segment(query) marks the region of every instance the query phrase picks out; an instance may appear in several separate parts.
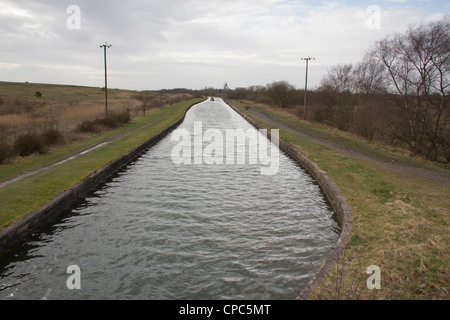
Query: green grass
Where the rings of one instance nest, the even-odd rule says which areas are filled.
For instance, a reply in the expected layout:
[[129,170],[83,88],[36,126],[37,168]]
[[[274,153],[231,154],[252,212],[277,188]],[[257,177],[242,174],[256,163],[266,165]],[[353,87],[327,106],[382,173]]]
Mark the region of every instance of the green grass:
[[[134,121],[128,127],[150,122],[160,119],[150,126],[144,127],[114,142],[92,151],[77,158],[48,170],[26,178],[22,180],[8,185],[0,190],[0,228],[6,227],[25,215],[43,205],[59,194],[81,181],[91,173],[124,154],[128,151],[138,146],[182,117],[186,109],[193,103],[202,99],[195,99],[164,107]],[[19,163],[0,167],[0,176],[5,179],[26,171],[31,171],[42,166],[52,163],[62,155],[94,143],[102,141],[109,136],[127,128],[121,128],[86,140],[58,150],[51,154]]]
[[[390,170],[373,163],[316,143],[303,136],[280,129],[280,138],[292,144],[310,159],[318,164],[321,169],[326,171],[338,186],[353,210],[353,227],[345,254],[311,298],[318,299],[449,299],[450,275],[449,269],[450,263],[450,185],[418,178],[414,176]],[[367,142],[350,134],[339,132],[335,129],[302,121],[279,109],[264,107],[264,111],[272,117],[294,126],[298,126],[318,133],[339,145],[346,145],[353,149],[366,151],[373,155],[379,155],[392,147]],[[364,272],[371,265],[377,265],[381,268],[382,290],[369,290],[366,286]],[[414,166],[436,170],[441,170],[440,166],[420,159],[406,159]],[[230,100],[231,104],[252,117],[251,109],[245,110],[245,103]],[[270,129],[270,125],[253,115],[254,119]],[[403,157],[403,152],[393,151]]]

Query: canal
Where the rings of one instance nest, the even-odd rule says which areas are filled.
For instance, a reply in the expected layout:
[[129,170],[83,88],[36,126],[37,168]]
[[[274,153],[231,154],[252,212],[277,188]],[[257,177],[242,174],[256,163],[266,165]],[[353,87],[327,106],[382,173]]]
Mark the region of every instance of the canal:
[[[217,133],[235,129],[256,130],[219,98],[193,106],[178,129],[149,149],[136,160],[85,197],[51,224],[43,228],[26,242],[0,259],[0,299],[295,299],[298,293],[311,279],[339,238],[339,227],[332,210],[314,179],[289,157],[280,151],[276,174],[261,174],[262,163],[199,163],[180,163],[174,160],[174,151],[179,149],[182,140],[174,138],[177,132],[196,132],[195,125],[201,124],[202,134],[211,128]],[[69,289],[66,282],[72,275],[66,269],[74,264],[79,267],[80,289]],[[268,140],[266,152],[270,154],[270,144]],[[209,145],[212,141],[203,141],[203,146]]]

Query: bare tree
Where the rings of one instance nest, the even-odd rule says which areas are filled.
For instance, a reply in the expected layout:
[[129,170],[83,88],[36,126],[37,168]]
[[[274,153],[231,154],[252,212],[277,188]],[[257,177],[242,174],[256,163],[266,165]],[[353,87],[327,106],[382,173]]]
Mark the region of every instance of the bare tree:
[[414,92],[412,88],[411,76],[413,71],[413,66],[402,58],[400,42],[400,36],[396,35],[394,37],[390,36],[376,43],[375,47],[372,52],[372,55],[380,60],[386,66],[389,81],[390,93],[392,93],[395,102],[401,110],[405,118],[407,125],[407,129],[400,134],[402,141],[409,145],[413,151],[418,151],[419,149],[417,145],[415,145],[416,139],[418,107],[411,100],[411,96]]
[[145,115],[146,111],[151,108],[152,105],[154,100],[154,96],[149,94],[147,94],[143,93],[145,94],[140,94],[135,96],[135,97],[141,104],[143,115]]
[[285,81],[278,81],[267,85],[266,93],[271,99],[275,105],[281,108],[286,108],[292,103],[292,99],[295,93],[295,87],[287,82]]
[[334,119],[339,129],[344,130],[348,130],[353,120],[353,113],[355,105],[351,90],[353,88],[352,71],[353,66],[351,64],[343,65],[339,64],[332,67],[327,74],[322,80],[320,89],[324,92],[328,92],[331,99],[331,106],[333,109]]
[[361,62],[357,63],[354,67],[351,76],[351,80],[352,90],[356,96],[356,106],[353,112],[354,123],[352,125],[355,132],[361,136],[369,140],[373,140],[380,124],[379,117],[380,112],[376,105],[375,100],[378,102],[380,94],[385,92],[385,67],[381,62],[367,54]]
[[353,67],[351,64],[343,65],[339,64],[334,66],[329,70],[327,74],[321,81],[321,87],[326,90],[330,92],[334,95],[335,100],[335,104],[339,104],[343,102],[343,94],[351,91],[352,85],[351,72]]
[[385,69],[383,64],[369,55],[366,55],[363,60],[359,63],[353,68],[352,76],[352,80],[353,90],[359,95],[363,96],[367,96],[371,94],[375,94],[380,93],[385,91]]
[[449,81],[450,22],[448,16],[442,20],[428,25],[411,28],[404,34],[396,34],[377,42],[372,52],[372,56],[382,62],[386,68],[391,92],[401,110],[407,127],[401,133],[402,141],[409,145],[412,151],[436,159],[438,155],[439,145],[444,146],[446,141],[439,141],[445,138],[448,127],[448,115],[446,111]]
[[442,148],[447,161],[450,161],[450,132],[449,128],[450,116],[448,108],[448,92],[450,84],[450,16],[448,15],[442,20],[430,25],[429,30],[432,54],[430,59],[434,73],[434,81],[430,84],[431,90],[437,98],[434,104],[435,119],[432,131],[429,136],[433,145],[434,157],[439,154],[439,144]]

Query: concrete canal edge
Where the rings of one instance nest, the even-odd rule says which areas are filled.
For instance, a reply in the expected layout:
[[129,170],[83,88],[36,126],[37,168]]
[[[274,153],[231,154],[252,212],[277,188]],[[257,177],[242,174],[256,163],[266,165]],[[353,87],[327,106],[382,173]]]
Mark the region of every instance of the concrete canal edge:
[[187,112],[196,104],[203,102],[202,101],[191,104],[183,114],[182,118],[157,134],[151,137],[139,146],[129,151],[119,158],[113,160],[104,166],[88,175],[84,180],[60,194],[41,207],[28,214],[15,222],[10,226],[6,227],[0,231],[0,256],[28,237],[37,229],[55,219],[58,215],[72,206],[90,190],[100,184],[136,158],[167,135],[184,121]]
[[[341,232],[338,241],[334,247],[311,280],[299,294],[297,298],[299,300],[308,299],[313,292],[314,292],[330,270],[334,267],[337,261],[344,251],[350,239],[350,234],[353,224],[352,220],[353,218],[352,210],[341,193],[338,187],[325,171],[321,170],[318,165],[309,159],[297,149],[290,144],[286,143],[280,139],[279,144],[279,148],[294,159],[314,177],[322,189],[338,217],[341,227]],[[231,108],[257,129],[267,129],[236,108],[227,103]],[[267,130],[269,137],[271,131]]]

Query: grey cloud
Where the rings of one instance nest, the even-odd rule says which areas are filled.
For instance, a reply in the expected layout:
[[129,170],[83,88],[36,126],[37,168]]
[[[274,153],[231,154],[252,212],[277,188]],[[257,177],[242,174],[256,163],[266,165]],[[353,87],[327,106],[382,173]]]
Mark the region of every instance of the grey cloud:
[[[339,17],[335,8],[297,1],[254,0],[150,0],[107,1],[89,0],[1,0],[0,8],[9,6],[20,9],[19,14],[0,14],[0,73],[5,81],[62,82],[99,86],[103,70],[103,56],[99,45],[106,41],[114,45],[108,51],[112,87],[143,89],[152,89],[186,85],[191,88],[205,86],[209,83],[221,86],[225,80],[231,83],[263,84],[276,80],[286,80],[298,83],[303,69],[296,56],[315,55],[323,73],[330,61],[352,62],[344,59],[359,59],[359,54],[374,38],[375,32],[368,32],[355,24],[357,19],[354,8],[339,5]],[[72,4],[79,6],[81,11],[81,29],[69,30],[65,24],[69,16],[65,10]],[[413,8],[408,13],[409,21],[422,19]],[[377,33],[380,38],[383,33],[392,32],[392,24]],[[311,79],[319,78],[312,65]],[[397,19],[395,23],[402,25],[408,23]],[[342,23],[354,28],[341,29]],[[366,8],[361,7],[359,12],[365,14]],[[400,15],[392,12],[393,20]],[[95,75],[95,69],[98,73],[98,80]]]

